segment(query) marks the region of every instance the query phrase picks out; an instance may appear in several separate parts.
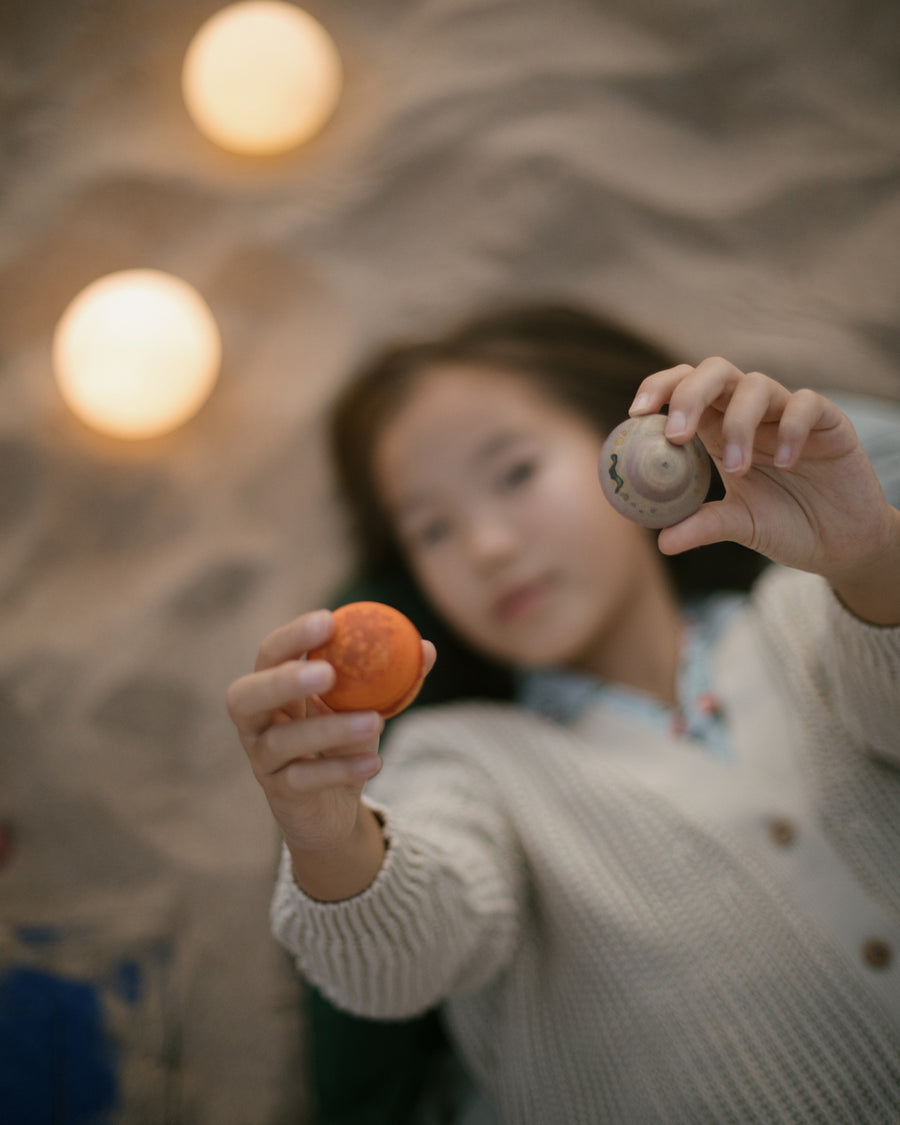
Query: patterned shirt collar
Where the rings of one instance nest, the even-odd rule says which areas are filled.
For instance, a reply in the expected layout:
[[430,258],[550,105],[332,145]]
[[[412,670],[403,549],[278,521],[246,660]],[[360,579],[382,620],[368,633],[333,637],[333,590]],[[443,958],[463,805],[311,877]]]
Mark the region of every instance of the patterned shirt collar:
[[748,604],[746,595],[728,593],[713,595],[690,603],[685,607],[683,641],[677,684],[678,704],[672,707],[645,693],[617,684],[596,679],[588,674],[570,669],[548,669],[522,670],[518,676],[518,700],[529,710],[567,726],[575,725],[588,705],[598,703],[612,707],[676,736],[687,736],[701,741],[722,759],[730,756],[727,719],[712,689],[713,650],[727,624]]

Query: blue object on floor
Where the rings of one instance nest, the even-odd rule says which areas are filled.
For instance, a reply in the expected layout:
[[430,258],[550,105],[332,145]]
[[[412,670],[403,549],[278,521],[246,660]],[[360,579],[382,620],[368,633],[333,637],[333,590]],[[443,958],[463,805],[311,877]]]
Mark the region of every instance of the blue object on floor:
[[0,977],[0,1118],[11,1125],[109,1125],[118,1100],[115,1049],[105,1029],[99,989],[89,982],[64,979],[29,967],[15,967]]

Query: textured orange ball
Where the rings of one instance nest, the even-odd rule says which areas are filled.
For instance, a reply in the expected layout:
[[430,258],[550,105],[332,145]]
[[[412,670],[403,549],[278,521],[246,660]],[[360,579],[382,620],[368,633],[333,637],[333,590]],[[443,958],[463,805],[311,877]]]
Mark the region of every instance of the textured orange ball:
[[424,662],[420,633],[408,618],[393,607],[377,602],[354,602],[334,610],[335,632],[327,643],[309,652],[309,659],[324,659],[335,667],[336,679],[334,687],[319,697],[335,711],[374,710],[389,719],[414,701],[424,679]]

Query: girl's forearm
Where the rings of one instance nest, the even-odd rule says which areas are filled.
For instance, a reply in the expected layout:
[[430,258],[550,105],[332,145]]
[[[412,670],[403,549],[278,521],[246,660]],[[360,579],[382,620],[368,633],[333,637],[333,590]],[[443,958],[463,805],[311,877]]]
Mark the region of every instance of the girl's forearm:
[[831,583],[837,595],[849,610],[862,619],[877,625],[900,625],[900,511],[891,507],[885,544],[869,562],[852,573],[831,577]]
[[289,840],[287,844],[291,856],[294,878],[299,888],[312,898],[324,902],[334,902],[346,900],[360,894],[371,885],[382,865],[386,848],[381,825],[372,809],[360,802],[357,822],[349,839],[340,847],[322,851],[303,851],[292,849]]

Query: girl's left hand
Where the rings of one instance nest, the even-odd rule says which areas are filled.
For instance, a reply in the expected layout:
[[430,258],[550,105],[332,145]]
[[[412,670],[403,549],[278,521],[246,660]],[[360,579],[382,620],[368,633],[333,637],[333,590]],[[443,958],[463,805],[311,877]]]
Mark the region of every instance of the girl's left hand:
[[880,574],[886,559],[895,565],[900,544],[900,513],[888,505],[881,486],[848,418],[830,400],[810,390],[791,391],[762,373],[744,373],[723,358],[708,358],[696,367],[684,365],[652,375],[643,381],[630,411],[632,415],[659,412],[666,402],[669,406],[666,436],[676,444],[684,444],[697,432],[722,475],[726,490],[725,499],[704,504],[694,515],[659,533],[659,548],[671,555],[723,539],[738,542],[783,565],[822,574],[837,588],[858,583],[874,570]]

